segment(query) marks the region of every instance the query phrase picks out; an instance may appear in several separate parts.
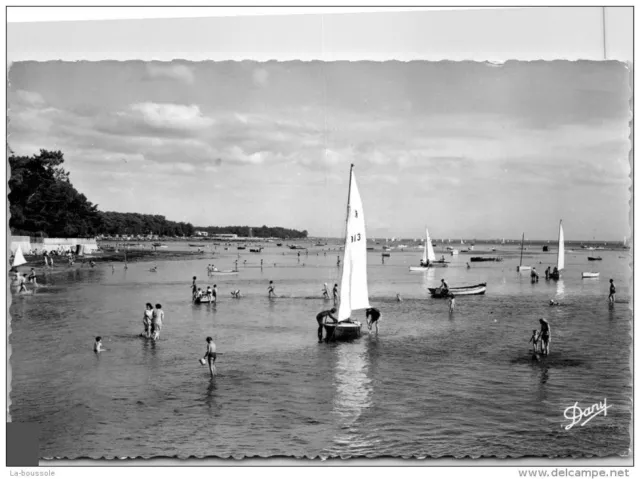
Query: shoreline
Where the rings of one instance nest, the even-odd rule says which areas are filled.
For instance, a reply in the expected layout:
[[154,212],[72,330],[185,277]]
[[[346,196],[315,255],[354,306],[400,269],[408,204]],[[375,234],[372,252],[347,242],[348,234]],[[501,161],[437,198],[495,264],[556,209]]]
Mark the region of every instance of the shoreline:
[[[211,255],[211,252],[175,251],[130,250],[127,253],[127,263],[142,262],[154,260],[167,260],[172,261],[184,259],[186,257],[206,257],[206,255]],[[124,251],[116,253],[114,252],[107,252],[100,254],[85,255],[83,258],[85,263],[92,261],[96,263],[125,263]],[[44,267],[43,255],[25,255],[26,263],[16,268]],[[61,266],[68,268],[68,262],[66,256],[56,256],[54,259],[54,270],[57,266]],[[74,265],[81,263],[82,257],[77,257]]]

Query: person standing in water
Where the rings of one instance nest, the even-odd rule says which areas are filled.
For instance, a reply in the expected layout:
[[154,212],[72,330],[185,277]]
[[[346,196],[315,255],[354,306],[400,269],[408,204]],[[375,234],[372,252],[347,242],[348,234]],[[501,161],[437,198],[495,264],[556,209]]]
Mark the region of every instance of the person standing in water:
[[444,279],[441,279],[441,288],[440,286],[441,291],[441,295],[446,296],[448,293],[449,289],[448,285]]
[[455,295],[451,294],[450,296],[449,303],[449,312],[450,314],[453,313],[455,306]]
[[608,301],[613,304],[615,301],[615,296],[616,290],[613,279],[610,279],[610,285],[609,292]]
[[269,283],[268,290],[268,297],[271,298],[276,296],[275,293],[273,282],[274,281],[270,281]]
[[542,354],[547,355],[549,354],[550,334],[550,327],[548,322],[544,318],[540,318],[539,322],[541,326],[540,335],[540,342],[541,340],[540,350]]
[[366,316],[369,332],[372,328],[375,324],[375,329],[376,335],[378,332],[378,321],[381,315],[380,311],[376,308],[367,308],[365,314],[365,318]]
[[333,292],[332,290],[334,306],[337,304],[338,300],[338,287],[337,282],[335,285],[334,283]]
[[218,303],[217,302],[217,295],[218,289],[217,291],[217,286],[218,285],[214,284],[212,292],[212,295],[214,304]]
[[533,346],[533,351],[534,353],[538,353],[538,337],[539,339],[538,331],[534,329],[533,332],[532,336],[529,341]]
[[216,370],[215,363],[217,356],[215,343],[213,341],[212,337],[207,337],[206,340],[207,344],[207,348],[204,357],[203,357],[207,362],[210,372],[212,379],[216,374]]
[[35,270],[35,268],[31,268],[30,273],[28,277],[28,280],[29,282],[34,284],[34,286],[37,286],[37,278]]
[[153,339],[158,340],[160,336],[160,331],[161,331],[164,318],[164,312],[162,308],[161,304],[156,304],[156,308],[153,312],[152,321],[152,325]]
[[318,339],[320,343],[322,341],[323,331],[323,327],[326,317],[332,318],[333,322],[338,322],[337,318],[332,315],[336,313],[336,309],[335,307],[328,310],[323,311],[317,314],[316,318],[318,325]]
[[192,293],[192,300],[196,301],[195,300],[197,296],[197,288],[198,290],[196,283],[196,276],[193,276],[192,287],[191,285]]
[[151,334],[153,317],[153,305],[150,303],[146,303],[145,310],[143,316],[143,321],[144,331],[143,335],[147,338],[150,338]]

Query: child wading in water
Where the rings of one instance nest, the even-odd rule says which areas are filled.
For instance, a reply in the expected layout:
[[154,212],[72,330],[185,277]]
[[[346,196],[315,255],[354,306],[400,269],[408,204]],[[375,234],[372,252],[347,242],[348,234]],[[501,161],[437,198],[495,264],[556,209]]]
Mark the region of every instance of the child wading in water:
[[94,352],[99,353],[105,351],[107,351],[106,350],[102,348],[102,344],[101,342],[102,338],[99,336],[95,338],[94,348]]
[[452,313],[453,313],[455,306],[455,297],[452,293],[450,296],[449,303],[449,312]]
[[206,337],[207,345],[207,349],[203,359],[207,361],[210,372],[212,379],[216,374],[215,361],[217,356],[215,343],[213,341],[212,337]]
[[529,341],[530,342],[533,344],[533,351],[534,353],[538,353],[538,337],[539,339],[538,331],[534,329],[533,332],[532,336]]

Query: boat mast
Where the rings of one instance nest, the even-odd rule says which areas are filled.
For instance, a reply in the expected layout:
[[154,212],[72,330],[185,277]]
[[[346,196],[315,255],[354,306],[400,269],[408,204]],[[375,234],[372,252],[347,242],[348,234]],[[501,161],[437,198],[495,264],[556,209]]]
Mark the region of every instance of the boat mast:
[[521,244],[521,251],[520,266],[522,266],[523,253],[524,237],[524,231],[523,234]]

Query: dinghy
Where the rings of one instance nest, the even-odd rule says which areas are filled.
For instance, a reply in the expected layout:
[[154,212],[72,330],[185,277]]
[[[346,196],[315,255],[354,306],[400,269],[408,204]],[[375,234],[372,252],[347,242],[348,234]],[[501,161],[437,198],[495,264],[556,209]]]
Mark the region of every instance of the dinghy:
[[347,210],[346,230],[340,294],[340,302],[338,312],[338,322],[332,322],[329,318],[325,318],[324,325],[327,340],[349,340],[361,336],[361,323],[351,318],[353,310],[365,309],[370,307],[369,303],[367,277],[367,258],[365,224],[362,203],[356,183],[352,163],[350,171],[350,177]]
[[521,265],[517,266],[517,271],[526,271],[531,269],[531,266],[522,265],[523,256],[524,244],[524,240],[525,236],[523,231],[523,234],[521,244],[521,251],[520,264]]
[[598,272],[582,272],[582,277],[583,279],[592,278],[598,278],[600,273]]
[[208,273],[211,275],[234,275],[239,273],[239,271],[237,270],[215,270]]
[[196,298],[194,301],[195,304],[211,303],[215,303],[215,300],[206,296],[201,296],[203,297]]
[[482,283],[470,286],[454,287],[450,287],[447,294],[443,294],[441,287],[435,288],[428,288],[432,296],[433,297],[440,298],[447,297],[451,294],[456,296],[467,295],[483,295],[486,291],[486,283]]
[[557,270],[557,272],[552,272],[549,277],[552,279],[559,280],[561,271],[564,269],[565,257],[564,259],[565,254],[564,247],[564,233],[563,231],[562,220],[560,220],[559,230],[558,245]]
[[409,271],[425,271],[430,268],[437,267],[446,267],[449,265],[443,260],[436,260],[435,254],[428,230],[426,228],[426,237],[421,266],[411,266]]

